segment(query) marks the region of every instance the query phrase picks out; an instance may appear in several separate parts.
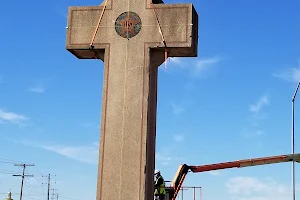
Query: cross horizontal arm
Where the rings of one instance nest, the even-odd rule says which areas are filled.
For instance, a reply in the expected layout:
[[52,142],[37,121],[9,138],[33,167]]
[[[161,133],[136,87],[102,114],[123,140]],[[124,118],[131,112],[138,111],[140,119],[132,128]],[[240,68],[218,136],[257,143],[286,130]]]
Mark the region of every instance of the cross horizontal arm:
[[147,28],[147,30],[151,30],[148,37],[157,37],[153,40],[161,41],[160,36],[163,36],[166,46],[162,43],[156,46],[152,46],[156,48],[159,47],[163,48],[167,47],[170,56],[175,57],[197,57],[198,35],[198,17],[197,13],[192,4],[156,4],[152,6],[157,17],[158,25],[161,29],[161,34],[157,34],[158,29],[153,28],[151,29]]
[[[144,37],[146,43],[151,44],[149,48],[168,48],[169,55],[173,57],[193,57],[197,56],[198,32],[198,16],[192,4],[154,4],[155,15],[152,8],[145,8],[145,13],[141,19],[141,33],[135,37]],[[111,12],[111,10],[107,10],[102,17],[102,20],[99,26],[99,29],[93,43],[93,50],[90,49],[90,42],[92,38],[103,10],[103,6],[90,6],[80,7],[77,6],[73,7],[69,7],[66,48],[77,57],[83,59],[93,59],[98,55],[103,58],[103,52],[100,51],[105,49],[106,44],[113,42],[120,38],[115,31],[115,18]],[[162,34],[165,40],[166,44],[166,47],[162,40]],[[158,23],[154,16],[157,15]],[[159,26],[162,29],[160,34]]]

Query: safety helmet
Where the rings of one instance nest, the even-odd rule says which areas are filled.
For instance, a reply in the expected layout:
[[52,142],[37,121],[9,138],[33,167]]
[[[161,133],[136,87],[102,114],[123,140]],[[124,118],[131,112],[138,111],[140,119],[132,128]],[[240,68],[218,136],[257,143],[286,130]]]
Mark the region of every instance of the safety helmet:
[[156,169],[154,172],[154,175],[160,174],[160,170]]

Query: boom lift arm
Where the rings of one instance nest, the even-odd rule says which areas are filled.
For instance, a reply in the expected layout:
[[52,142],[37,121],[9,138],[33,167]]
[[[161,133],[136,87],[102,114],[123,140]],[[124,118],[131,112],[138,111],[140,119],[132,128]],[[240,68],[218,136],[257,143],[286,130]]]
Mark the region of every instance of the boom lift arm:
[[198,173],[199,172],[204,172],[208,171],[224,169],[233,168],[238,168],[255,166],[262,165],[271,164],[294,161],[299,163],[300,161],[300,154],[289,154],[287,155],[274,156],[268,157],[264,157],[251,159],[239,160],[231,162],[225,162],[221,163],[213,164],[198,166],[189,166],[185,164],[180,165],[174,178],[172,182],[171,181],[171,186],[172,187],[168,188],[169,198],[165,199],[175,200],[179,191],[188,172]]

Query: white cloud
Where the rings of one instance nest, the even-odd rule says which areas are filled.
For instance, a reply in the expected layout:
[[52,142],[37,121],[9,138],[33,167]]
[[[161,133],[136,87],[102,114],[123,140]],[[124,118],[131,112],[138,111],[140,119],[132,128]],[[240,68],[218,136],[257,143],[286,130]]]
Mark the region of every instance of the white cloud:
[[208,68],[209,68],[213,66],[218,63],[222,59],[219,57],[211,57],[213,58],[201,59],[197,60],[196,63],[194,70],[194,72],[197,76],[198,75]]
[[172,110],[175,115],[178,115],[184,112],[185,112],[186,109],[193,104],[193,100],[189,98],[185,97],[180,100],[175,100],[180,103],[175,103],[173,100],[171,103]]
[[277,182],[271,178],[267,178],[259,180],[259,179],[252,177],[235,177],[230,179],[229,179],[226,185],[227,190],[232,199],[237,200],[278,200],[287,199],[291,196],[291,192],[290,188],[285,185],[281,184]]
[[173,103],[171,104],[173,112],[176,116],[177,115],[180,114],[185,111],[185,110],[182,105],[177,104]]
[[188,90],[192,90],[196,88],[197,86],[192,82],[187,82],[184,86],[185,89]]
[[160,150],[161,151],[156,152],[156,161],[160,164],[164,166],[170,165],[171,164],[175,161],[181,160],[181,158],[177,156],[176,147],[174,146],[168,146],[170,147],[165,147]]
[[267,95],[263,95],[265,96],[261,96],[256,103],[249,105],[249,110],[251,113],[251,114],[248,118],[249,125],[248,125],[242,129],[241,133],[244,137],[249,139],[250,138],[258,137],[259,136],[265,134],[264,130],[260,127],[260,122],[265,119],[266,119],[267,115],[268,114],[264,113],[261,112],[263,107],[267,105],[269,105],[269,99]]
[[174,135],[173,139],[175,139],[173,140],[177,142],[181,142],[185,139],[184,138],[183,134],[176,134],[178,135]]
[[168,63],[173,63],[178,65],[182,64],[182,61],[180,57],[170,57],[169,60],[170,58],[170,62]]
[[178,66],[182,69],[189,72],[189,74],[193,77],[198,77],[198,76],[203,74],[203,72],[211,68],[217,64],[222,60],[222,58],[218,56],[214,56],[214,57],[200,59],[198,58],[179,58],[175,57],[173,58],[169,58],[170,60],[171,61],[167,64],[168,66],[167,68],[169,69],[169,63],[171,64],[172,68]]
[[101,128],[101,124],[100,123],[96,124],[98,123],[87,122],[83,122],[78,125],[84,128],[97,128],[97,129]]
[[95,146],[89,145],[91,146],[77,146],[59,145],[40,145],[38,146],[46,150],[54,152],[72,159],[80,161],[85,163],[92,164],[97,164],[98,162],[98,149],[96,145]]
[[247,125],[247,127],[242,129],[241,134],[246,138],[252,138],[257,137],[264,134],[265,133],[263,129],[259,126],[259,122],[267,117],[266,116],[266,115],[261,112],[263,107],[269,104],[269,99],[267,95],[265,95],[261,97],[260,98],[256,103],[249,105],[249,111],[252,113],[250,117],[248,118],[250,125]]
[[45,78],[47,79],[43,78],[39,78],[39,79],[33,81],[35,82],[31,85],[32,86],[28,88],[28,91],[36,93],[40,93],[41,94],[46,92],[46,88],[47,88],[46,86],[50,80],[51,79]]
[[221,174],[220,173],[219,171],[208,171],[209,174],[213,176],[217,176]]
[[28,120],[28,118],[26,116],[11,112],[7,112],[1,109],[0,110],[0,122],[4,123],[6,122],[10,123],[19,124],[24,121]]
[[95,145],[98,149],[99,147],[99,142],[97,141],[98,142],[94,142],[93,145]]
[[163,153],[160,152],[156,153],[156,160],[160,162],[161,164],[161,165],[165,166],[170,164],[173,160],[173,158],[167,153]]
[[43,87],[45,86],[39,85],[35,85],[37,86],[30,87],[28,90],[31,92],[39,93],[43,93],[47,90]]
[[254,129],[256,130],[251,130],[243,131],[242,133],[245,137],[250,138],[262,135],[264,134],[264,131],[259,129]]
[[42,142],[38,141],[26,140],[17,140],[9,138],[5,138],[5,139],[17,144],[20,144],[44,149],[45,150],[53,152],[72,159],[82,162],[90,164],[97,164],[98,162],[98,152],[99,147],[97,143],[94,143],[90,145],[76,145],[70,146],[72,145],[58,144],[46,144]]
[[182,134],[175,134],[173,137],[174,145],[164,147],[160,149],[156,153],[156,161],[163,166],[166,166],[172,164],[173,162],[181,160],[183,158],[181,158],[177,155],[182,151],[178,149],[178,144],[176,143],[182,142],[184,139],[184,135]]
[[259,113],[261,111],[262,107],[269,104],[269,100],[267,96],[262,96],[256,103],[249,106],[249,108],[250,112]]
[[278,72],[272,74],[273,76],[277,78],[282,79],[289,82],[299,82],[300,78],[300,67],[296,67],[298,68],[290,68],[282,70]]

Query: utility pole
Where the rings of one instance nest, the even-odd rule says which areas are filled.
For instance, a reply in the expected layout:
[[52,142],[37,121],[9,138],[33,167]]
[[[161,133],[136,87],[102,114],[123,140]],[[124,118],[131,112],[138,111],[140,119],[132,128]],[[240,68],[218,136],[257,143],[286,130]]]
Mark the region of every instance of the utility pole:
[[22,175],[16,174],[12,175],[15,176],[21,176],[22,178],[21,183],[20,196],[20,200],[22,200],[23,187],[24,181],[25,176],[28,177],[33,177],[33,175],[25,175],[25,169],[27,166],[34,166],[34,164],[14,164],[14,166],[22,166],[23,170],[22,168]]
[[[294,94],[292,98],[292,153],[294,157],[295,147],[295,133],[294,131],[295,129],[294,120],[295,122],[294,117],[295,119],[294,111],[295,113],[294,102],[300,85],[300,81],[299,81]],[[295,162],[293,159],[292,166],[292,188],[293,200],[295,200]]]
[[49,200],[50,190],[50,174],[48,174],[48,189],[47,200]]

